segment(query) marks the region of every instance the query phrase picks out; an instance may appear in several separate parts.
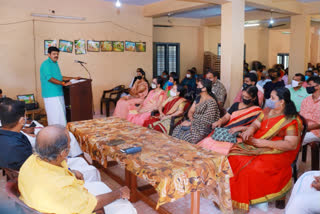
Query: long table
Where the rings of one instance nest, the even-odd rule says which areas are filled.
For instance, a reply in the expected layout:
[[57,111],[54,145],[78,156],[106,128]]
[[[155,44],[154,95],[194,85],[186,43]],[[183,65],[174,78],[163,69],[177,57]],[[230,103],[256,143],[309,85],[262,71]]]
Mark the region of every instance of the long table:
[[[205,197],[215,202],[224,213],[232,213],[232,204],[230,192],[229,178],[233,176],[228,160],[225,156],[208,151],[189,143],[150,129],[136,125],[125,120],[115,117],[107,117],[109,118],[96,119],[84,121],[80,121],[68,123],[68,128],[76,137],[83,151],[89,154],[93,160],[103,167],[105,171],[123,185],[127,185],[131,191],[131,202],[142,200],[154,208],[160,213],[170,213],[160,206],[166,203],[174,201],[191,193],[191,214],[198,214],[200,207],[200,192]],[[125,167],[125,179],[123,182],[106,167],[110,166],[107,160],[108,157]],[[142,146],[142,151],[135,154],[124,154],[119,150],[133,146]],[[138,187],[137,182],[137,177],[141,178],[149,183],[154,188],[150,189],[148,186]],[[109,146],[108,143],[113,140],[123,140],[126,142],[117,146]],[[159,198],[157,202],[152,201],[148,196],[157,191]]]

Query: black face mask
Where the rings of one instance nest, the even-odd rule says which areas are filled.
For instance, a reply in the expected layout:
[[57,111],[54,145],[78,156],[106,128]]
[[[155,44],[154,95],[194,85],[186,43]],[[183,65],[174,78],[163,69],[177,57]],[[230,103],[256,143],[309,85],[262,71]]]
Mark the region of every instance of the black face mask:
[[244,99],[242,96],[242,102],[246,105],[247,105],[251,104],[252,100],[248,99]]
[[310,86],[312,87],[306,87],[306,90],[308,94],[313,94],[316,90],[315,91],[315,86]]
[[142,78],[142,76],[137,76],[136,78],[139,80],[143,79]]
[[196,88],[196,94],[198,95],[202,92],[202,88]]
[[246,84],[248,83],[243,83],[243,87],[242,85],[243,89],[244,90],[250,86],[251,85]]
[[273,81],[278,77],[270,76],[270,79]]

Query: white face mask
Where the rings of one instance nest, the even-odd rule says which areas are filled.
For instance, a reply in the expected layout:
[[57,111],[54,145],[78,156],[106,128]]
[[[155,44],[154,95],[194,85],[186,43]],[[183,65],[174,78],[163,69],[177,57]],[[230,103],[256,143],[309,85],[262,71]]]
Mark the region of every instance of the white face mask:
[[170,95],[171,97],[175,97],[177,93],[171,90],[170,91]]
[[292,80],[291,86],[294,88],[299,86],[299,82],[294,80]]
[[157,87],[155,83],[154,83],[151,84],[152,89],[158,88]]
[[186,77],[189,78],[191,77],[191,74],[186,74]]

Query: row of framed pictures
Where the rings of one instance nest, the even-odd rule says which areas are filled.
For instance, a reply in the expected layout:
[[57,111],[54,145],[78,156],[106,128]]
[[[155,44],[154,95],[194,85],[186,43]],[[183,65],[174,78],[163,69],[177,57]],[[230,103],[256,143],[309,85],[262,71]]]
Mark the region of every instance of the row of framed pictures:
[[91,52],[122,52],[126,51],[135,52],[146,52],[146,42],[116,41],[103,41],[87,40],[87,46],[85,40],[74,40],[74,42],[71,41],[63,40],[59,40],[59,47],[56,40],[44,40],[44,54],[47,55],[48,53],[48,48],[52,46],[57,47],[58,47],[60,51],[63,52],[72,53],[73,51],[73,43],[74,43],[75,53],[77,55],[86,54],[86,51]]

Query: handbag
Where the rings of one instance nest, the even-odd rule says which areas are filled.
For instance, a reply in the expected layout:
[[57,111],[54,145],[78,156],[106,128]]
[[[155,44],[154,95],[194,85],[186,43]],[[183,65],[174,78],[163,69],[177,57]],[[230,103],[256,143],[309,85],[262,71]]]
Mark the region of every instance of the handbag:
[[240,132],[233,133],[235,134],[230,134],[229,131],[231,129],[227,128],[223,128],[217,127],[217,129],[216,127],[212,136],[212,140],[213,139],[217,141],[228,142],[232,143],[236,143],[237,141],[237,136],[239,133]]

